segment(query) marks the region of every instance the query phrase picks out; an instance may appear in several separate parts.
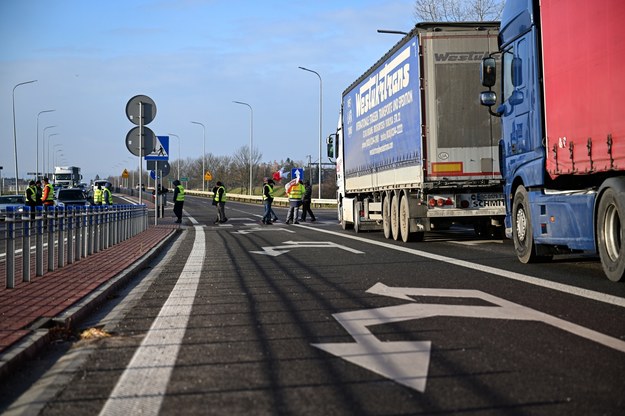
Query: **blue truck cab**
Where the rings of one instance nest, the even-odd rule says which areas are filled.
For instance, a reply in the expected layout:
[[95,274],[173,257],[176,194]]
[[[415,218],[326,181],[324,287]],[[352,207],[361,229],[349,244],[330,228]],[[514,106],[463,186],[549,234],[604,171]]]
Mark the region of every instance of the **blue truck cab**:
[[[580,6],[580,2],[524,0],[507,0],[503,11],[498,39],[499,54],[484,59],[482,66],[482,84],[490,89],[481,94],[481,103],[489,107],[490,113],[501,117],[502,135],[499,145],[500,159],[506,202],[505,228],[507,237],[513,239],[516,253],[520,261],[525,263],[549,259],[554,255],[580,252],[599,253],[605,273],[612,280],[620,280],[625,272],[625,183],[622,166],[614,163],[620,157],[614,144],[621,129],[610,121],[571,123],[570,119],[604,120],[602,114],[611,104],[597,101],[592,92],[611,87],[609,80],[597,81],[593,86],[592,79],[586,79],[587,88],[577,72],[596,73],[590,58],[584,58],[584,47],[593,48],[592,24],[582,25],[574,21],[592,18],[584,15],[586,7],[598,8],[602,5]],[[492,92],[496,76],[501,76],[501,91]],[[581,38],[580,54],[571,53]],[[573,37],[570,28],[580,28]],[[604,3],[616,4],[616,0],[605,0]],[[565,48],[569,53],[561,52],[558,48]],[[622,75],[622,60],[618,64]],[[552,50],[558,61],[552,58]]]

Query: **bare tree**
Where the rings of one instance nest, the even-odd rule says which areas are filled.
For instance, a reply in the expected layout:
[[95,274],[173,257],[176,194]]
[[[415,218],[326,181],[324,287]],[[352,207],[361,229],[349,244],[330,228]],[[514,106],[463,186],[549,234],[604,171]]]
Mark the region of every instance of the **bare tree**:
[[[236,150],[233,156],[232,170],[231,174],[237,186],[239,186],[247,191],[249,187],[250,165],[252,166],[253,170],[257,170],[256,168],[262,156],[257,148],[252,148],[251,161],[250,160],[250,155],[249,146],[245,145]],[[256,183],[255,174],[252,178],[252,189]]]
[[476,21],[499,20],[502,12],[504,0],[415,0],[414,14],[417,21],[436,21],[440,22],[447,21],[453,21],[457,22],[464,21]]

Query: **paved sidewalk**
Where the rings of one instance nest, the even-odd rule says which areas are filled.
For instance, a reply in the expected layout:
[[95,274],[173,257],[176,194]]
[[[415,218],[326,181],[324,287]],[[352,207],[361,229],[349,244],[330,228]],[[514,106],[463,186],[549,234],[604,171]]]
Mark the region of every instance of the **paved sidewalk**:
[[30,283],[25,283],[16,278],[15,289],[6,289],[3,281],[0,290],[0,378],[4,377],[19,360],[30,357],[38,348],[50,340],[54,327],[62,326],[71,327],[72,322],[80,320],[93,306],[106,297],[109,292],[139,271],[176,233],[179,227],[172,219],[159,219],[159,226],[150,225],[147,230],[116,245],[41,276],[33,276]]

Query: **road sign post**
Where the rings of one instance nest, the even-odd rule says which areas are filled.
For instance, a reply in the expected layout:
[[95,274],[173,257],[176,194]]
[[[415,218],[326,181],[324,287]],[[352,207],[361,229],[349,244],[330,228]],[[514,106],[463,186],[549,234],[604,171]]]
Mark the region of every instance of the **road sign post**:
[[[127,136],[127,146],[131,152],[139,157],[139,189],[142,190],[142,162],[141,158],[145,155],[145,146],[148,139],[144,143],[144,130],[150,131],[152,138],[154,135],[150,129],[143,127],[155,119],[156,111],[156,106],[154,102],[151,98],[144,95],[136,95],[129,100],[126,106],[126,114],[128,119],[134,124],[138,125],[138,132],[131,130]],[[137,154],[130,149],[135,146],[128,146],[129,136],[138,138]],[[140,190],[139,195],[139,204],[142,204],[142,193]]]

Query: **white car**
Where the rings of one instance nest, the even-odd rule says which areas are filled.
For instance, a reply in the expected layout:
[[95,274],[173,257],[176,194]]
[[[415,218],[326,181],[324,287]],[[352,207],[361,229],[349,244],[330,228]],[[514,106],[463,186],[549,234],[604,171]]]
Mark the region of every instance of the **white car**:
[[6,217],[8,207],[13,207],[15,214],[20,216],[23,214],[25,203],[25,195],[0,195],[0,220],[4,221]]

